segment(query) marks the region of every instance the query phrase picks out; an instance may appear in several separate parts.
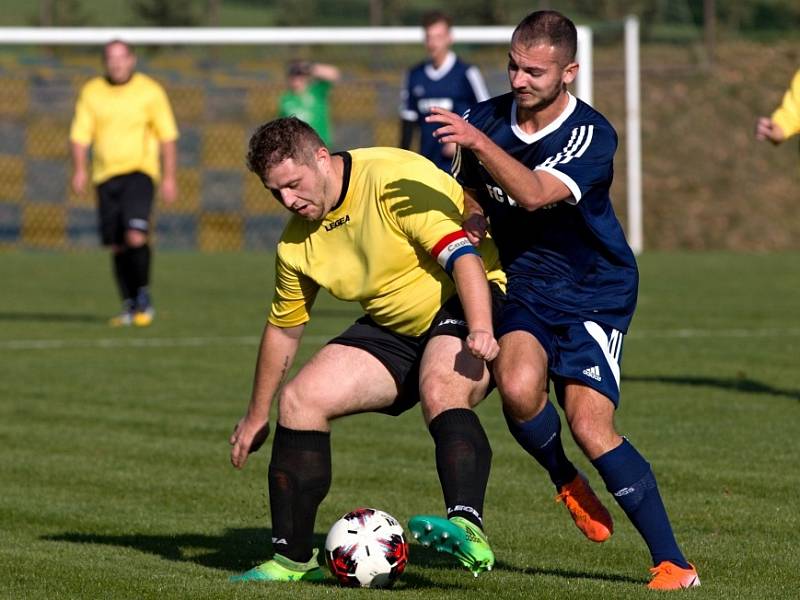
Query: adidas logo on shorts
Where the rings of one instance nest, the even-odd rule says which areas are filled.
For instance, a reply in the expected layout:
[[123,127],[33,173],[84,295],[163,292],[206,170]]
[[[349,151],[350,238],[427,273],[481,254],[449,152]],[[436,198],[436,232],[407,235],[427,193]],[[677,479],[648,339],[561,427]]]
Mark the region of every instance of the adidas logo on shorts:
[[602,381],[602,378],[600,372],[599,366],[593,366],[582,371],[583,374],[597,381]]

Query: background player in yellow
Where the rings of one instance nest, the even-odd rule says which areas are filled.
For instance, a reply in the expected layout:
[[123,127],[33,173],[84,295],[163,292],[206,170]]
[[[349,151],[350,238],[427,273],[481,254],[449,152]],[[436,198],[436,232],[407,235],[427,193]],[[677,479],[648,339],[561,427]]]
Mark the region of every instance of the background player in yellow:
[[151,251],[148,241],[155,183],[161,182],[160,192],[165,202],[173,202],[177,196],[176,169],[177,157],[176,142],[178,132],[168,99],[162,87],[148,76],[135,72],[136,57],[132,48],[124,41],[114,40],[104,47],[105,76],[93,78],[83,86],[78,99],[70,134],[73,168],[72,187],[76,194],[84,194],[89,180],[87,150],[92,147],[91,181],[97,187],[99,226],[102,244],[111,248],[114,274],[122,300],[122,312],[109,322],[114,326],[130,325],[147,326],[153,321],[154,311],[149,291]]
[[[323,287],[339,299],[359,302],[366,314],[320,350],[279,391],[278,422],[268,471],[274,558],[232,579],[280,581],[322,579],[313,545],[314,517],[331,483],[330,421],[346,415],[369,411],[397,415],[419,403],[436,446],[436,462],[451,526],[464,542],[454,555],[474,574],[490,568],[495,560],[482,529],[483,502],[492,453],[482,426],[471,408],[486,395],[490,380],[486,364],[499,350],[493,334],[492,304],[500,302],[505,281],[492,240],[475,250],[461,227],[463,193],[455,180],[416,153],[393,148],[369,148],[331,154],[315,131],[304,122],[290,116],[261,126],[251,137],[247,164],[280,203],[293,213],[277,246],[275,294],[262,339],[250,404],[230,439],[232,464],[239,469],[268,436],[270,404],[293,361],[318,290]],[[402,447],[402,439],[390,442]]]
[[757,122],[756,131],[757,140],[768,140],[774,144],[779,144],[794,135],[800,133],[800,68],[794,76],[780,106],[776,109],[770,117],[760,117]]

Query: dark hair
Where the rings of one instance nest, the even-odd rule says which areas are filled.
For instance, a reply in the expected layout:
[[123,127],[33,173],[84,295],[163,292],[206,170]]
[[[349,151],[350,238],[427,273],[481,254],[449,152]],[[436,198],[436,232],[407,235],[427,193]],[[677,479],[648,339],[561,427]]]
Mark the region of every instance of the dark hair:
[[263,183],[267,171],[287,159],[291,158],[302,164],[311,164],[314,159],[315,152],[326,145],[312,127],[305,122],[295,117],[291,116],[276,119],[266,123],[257,128],[250,138],[248,152],[246,160],[248,169],[259,177]]
[[300,60],[294,60],[288,63],[287,70],[287,76],[306,76],[310,75],[311,71],[311,65],[308,61]]
[[444,12],[438,10],[434,10],[425,13],[422,17],[421,24],[424,29],[427,29],[433,25],[441,22],[446,24],[449,30],[453,25],[452,18]]
[[511,41],[512,45],[517,44],[527,47],[540,43],[545,43],[562,49],[565,53],[568,62],[574,62],[577,49],[577,31],[573,22],[559,12],[550,10],[543,10],[530,13],[518,24],[513,33]]
[[135,55],[134,49],[129,43],[124,41],[116,38],[109,41],[103,45],[102,50],[103,54],[103,58],[105,58],[107,52],[110,47],[114,45],[121,45],[125,47],[128,53],[128,54]]

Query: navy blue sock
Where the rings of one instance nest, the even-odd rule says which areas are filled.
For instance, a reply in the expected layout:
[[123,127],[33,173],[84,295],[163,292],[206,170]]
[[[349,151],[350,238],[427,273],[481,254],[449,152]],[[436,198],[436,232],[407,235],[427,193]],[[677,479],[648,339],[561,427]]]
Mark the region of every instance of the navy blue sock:
[[516,423],[506,415],[506,420],[509,430],[518,443],[546,469],[553,483],[558,488],[574,479],[577,474],[576,467],[566,458],[561,439],[561,422],[557,411],[549,400],[543,410],[532,419],[523,423]]
[[672,562],[683,568],[688,568],[688,564],[677,544],[650,465],[624,437],[622,444],[592,461],[612,495],[644,539],[650,551],[654,566],[665,560]]

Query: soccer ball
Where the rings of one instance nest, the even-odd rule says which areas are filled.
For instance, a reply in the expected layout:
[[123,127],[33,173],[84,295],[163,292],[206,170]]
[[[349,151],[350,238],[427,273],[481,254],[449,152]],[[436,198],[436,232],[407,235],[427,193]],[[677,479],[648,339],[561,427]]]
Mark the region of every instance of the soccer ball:
[[334,576],[343,586],[356,587],[385,588],[391,586],[405,569],[408,559],[408,547],[402,527],[397,520],[385,512],[370,508],[359,508],[345,515],[335,522],[327,536],[325,546],[326,563]]

